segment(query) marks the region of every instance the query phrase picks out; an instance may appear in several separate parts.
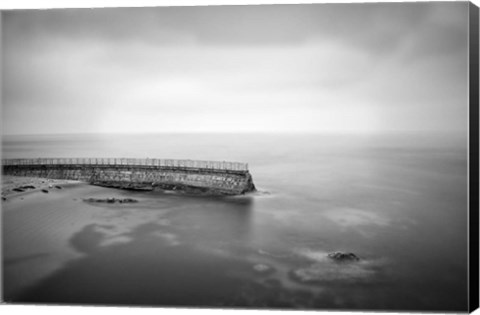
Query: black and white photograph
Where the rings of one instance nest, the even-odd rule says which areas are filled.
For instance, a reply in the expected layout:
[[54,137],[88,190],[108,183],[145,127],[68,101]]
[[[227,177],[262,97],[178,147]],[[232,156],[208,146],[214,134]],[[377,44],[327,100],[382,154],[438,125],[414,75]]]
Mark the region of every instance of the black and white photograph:
[[478,6],[468,1],[427,2],[407,2],[175,5],[138,7],[18,8],[1,10],[1,177],[2,301],[6,304],[306,311],[433,312],[467,313],[478,307]]

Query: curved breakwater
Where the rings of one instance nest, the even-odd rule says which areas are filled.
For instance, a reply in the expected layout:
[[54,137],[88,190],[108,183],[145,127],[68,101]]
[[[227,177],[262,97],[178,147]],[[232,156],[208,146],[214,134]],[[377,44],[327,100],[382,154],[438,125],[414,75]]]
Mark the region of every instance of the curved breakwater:
[[47,159],[7,159],[2,161],[4,175],[39,177],[55,179],[64,179],[84,181],[94,185],[127,189],[144,190],[177,190],[195,193],[204,193],[226,195],[233,195],[242,194],[256,190],[246,163],[230,162],[160,159],[96,158],[51,158]]

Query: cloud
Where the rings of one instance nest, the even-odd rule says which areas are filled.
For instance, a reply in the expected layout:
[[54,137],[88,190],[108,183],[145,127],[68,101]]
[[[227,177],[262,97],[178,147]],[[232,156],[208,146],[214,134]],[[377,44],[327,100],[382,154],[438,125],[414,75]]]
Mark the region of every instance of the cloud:
[[407,3],[401,4],[338,4],[90,9],[11,11],[3,13],[3,132],[10,133],[193,131],[233,132],[256,131],[340,131],[381,132],[387,130],[465,130],[467,110],[466,80],[467,66],[467,5],[462,3]]

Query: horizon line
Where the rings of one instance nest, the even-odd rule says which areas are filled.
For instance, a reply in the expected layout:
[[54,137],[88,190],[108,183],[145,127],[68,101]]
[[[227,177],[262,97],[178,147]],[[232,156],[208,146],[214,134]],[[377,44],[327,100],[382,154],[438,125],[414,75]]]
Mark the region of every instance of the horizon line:
[[1,137],[8,136],[64,136],[87,135],[147,135],[156,134],[187,135],[224,134],[247,135],[261,134],[272,135],[278,134],[279,135],[322,135],[320,134],[329,135],[370,135],[393,134],[459,134],[464,133],[466,136],[468,133],[468,129],[464,129],[460,130],[403,130],[361,131],[221,131],[223,132],[215,131],[163,131],[141,132],[72,132],[38,133],[1,133]]

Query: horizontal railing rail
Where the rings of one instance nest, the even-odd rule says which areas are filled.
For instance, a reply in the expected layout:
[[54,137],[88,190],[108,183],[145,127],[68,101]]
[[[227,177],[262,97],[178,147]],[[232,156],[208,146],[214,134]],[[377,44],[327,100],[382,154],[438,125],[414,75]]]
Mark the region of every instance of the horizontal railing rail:
[[213,170],[240,171],[248,171],[248,163],[217,161],[186,160],[170,159],[152,159],[148,158],[144,159],[126,158],[38,158],[34,159],[3,159],[1,164],[5,166],[36,165],[96,165],[127,166],[152,166],[157,167],[180,168],[204,169]]

